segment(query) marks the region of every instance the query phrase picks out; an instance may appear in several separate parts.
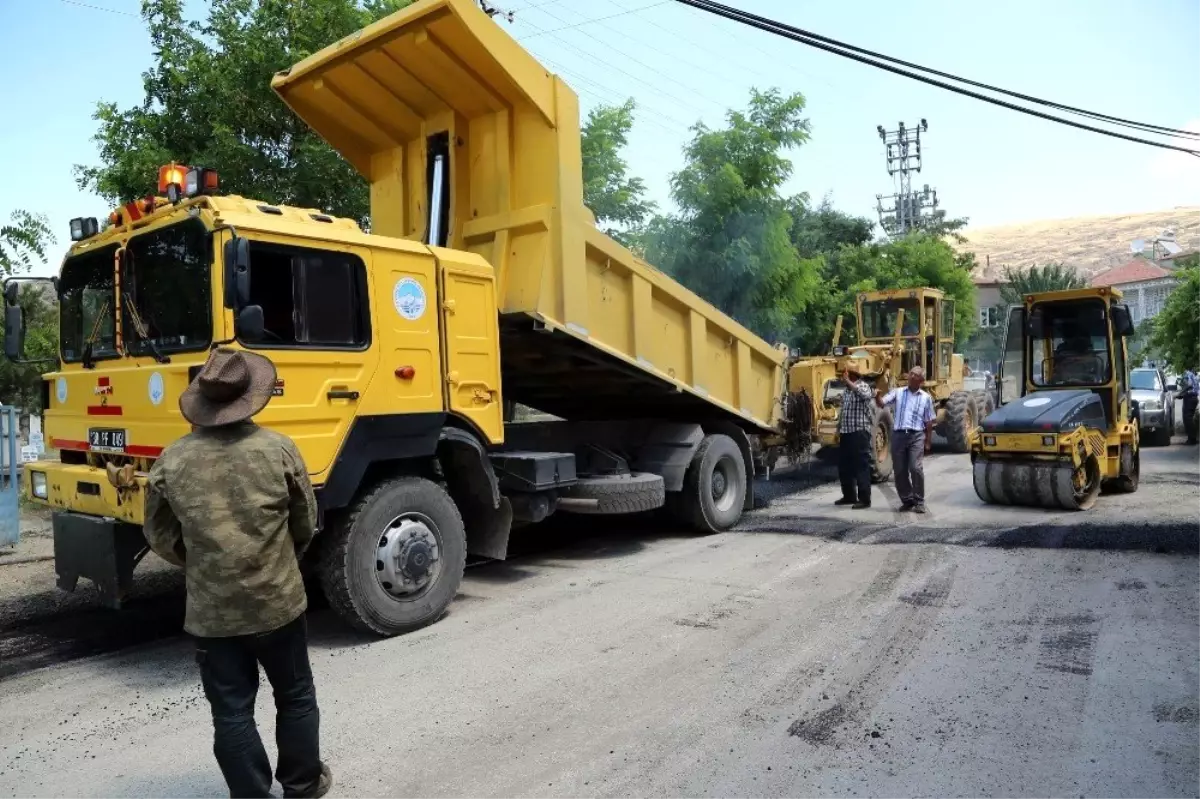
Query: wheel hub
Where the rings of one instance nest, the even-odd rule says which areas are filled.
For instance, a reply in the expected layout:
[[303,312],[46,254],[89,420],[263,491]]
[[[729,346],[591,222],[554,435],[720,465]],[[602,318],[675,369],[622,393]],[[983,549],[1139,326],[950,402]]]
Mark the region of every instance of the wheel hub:
[[392,596],[406,598],[425,589],[435,578],[440,566],[440,553],[437,537],[431,523],[424,519],[402,517],[393,521],[382,533],[377,550],[376,576],[382,588]]
[[718,468],[713,474],[711,483],[713,500],[719,500],[724,495],[727,488],[727,481],[723,472]]

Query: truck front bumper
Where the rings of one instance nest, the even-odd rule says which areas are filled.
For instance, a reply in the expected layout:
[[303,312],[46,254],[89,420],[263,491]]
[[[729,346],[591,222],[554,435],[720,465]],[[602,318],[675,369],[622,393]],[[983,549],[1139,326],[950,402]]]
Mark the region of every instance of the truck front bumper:
[[[73,465],[52,461],[37,461],[24,465],[25,478],[21,490],[30,501],[48,506],[57,511],[69,511],[83,515],[108,518],[116,521],[140,526],[143,522],[145,498],[145,475],[135,475],[132,485],[120,488],[114,486],[103,469],[84,465]],[[35,496],[35,486],[44,482],[35,476],[44,475],[45,496]]]

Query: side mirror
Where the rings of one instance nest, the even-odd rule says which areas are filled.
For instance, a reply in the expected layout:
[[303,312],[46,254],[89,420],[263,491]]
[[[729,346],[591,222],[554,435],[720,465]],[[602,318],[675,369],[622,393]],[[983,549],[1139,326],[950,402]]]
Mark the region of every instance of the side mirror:
[[1135,328],[1128,306],[1121,304],[1113,304],[1110,311],[1113,324],[1115,335],[1125,337],[1132,337],[1135,332]]
[[250,263],[249,240],[234,235],[224,246],[224,306],[238,312],[248,305],[250,297],[250,282],[249,267]]
[[[5,355],[11,361],[17,362],[23,358],[24,349],[25,327],[23,316],[23,310],[20,305],[10,304],[5,307]],[[6,287],[6,298],[10,290]],[[15,287],[15,283],[9,285]]]
[[258,305],[245,305],[238,313],[235,319],[235,334],[238,339],[249,341],[258,341],[262,339],[265,333],[265,321],[262,307]]
[[1178,392],[1178,385],[1173,383],[1166,386],[1166,391],[1171,392]]

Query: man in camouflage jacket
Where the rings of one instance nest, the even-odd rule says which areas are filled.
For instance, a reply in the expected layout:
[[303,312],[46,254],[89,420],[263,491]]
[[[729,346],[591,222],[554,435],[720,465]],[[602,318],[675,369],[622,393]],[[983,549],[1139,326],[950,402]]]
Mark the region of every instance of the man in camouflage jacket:
[[233,797],[267,797],[272,784],[270,763],[254,722],[254,708],[261,664],[273,689],[277,713],[278,762],[275,774],[288,797],[323,796],[332,784],[331,774],[319,755],[319,714],[308,655],[305,619],[306,597],[298,562],[316,532],[316,504],[302,456],[290,438],[256,425],[250,419],[268,403],[276,380],[276,368],[267,358],[248,352],[217,348],[180,398],[179,408],[194,430],[168,447],[154,465],[148,477],[144,532],[153,551],[185,569],[187,594],[184,630],[195,636],[202,683],[214,717],[214,753]]

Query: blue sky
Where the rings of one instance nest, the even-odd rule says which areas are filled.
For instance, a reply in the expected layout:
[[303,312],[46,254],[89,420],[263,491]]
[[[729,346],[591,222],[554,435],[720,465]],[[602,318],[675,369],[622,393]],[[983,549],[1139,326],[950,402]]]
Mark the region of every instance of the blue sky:
[[[980,227],[1036,219],[1200,206],[1200,159],[1109,139],[989,106],[703,14],[669,0],[491,0],[518,15],[509,31],[579,92],[583,108],[632,96],[640,107],[627,158],[659,204],[668,205],[668,177],[681,163],[680,151],[693,121],[719,126],[725,108],[743,106],[751,86],[803,92],[813,129],[811,141],[792,154],[796,172],[789,189],[832,198],[837,208],[875,218],[875,194],[892,192],[875,126],[928,119],[924,171],[914,182],[935,187],[945,210]],[[1200,3],[1190,0],[1024,0],[994,3],[942,0],[842,0],[725,0],[728,4],[917,63],[1075,106],[1172,127],[1200,126]],[[5,122],[0,128],[0,218],[17,207],[47,213],[60,238],[46,273],[57,269],[71,216],[107,214],[107,204],[74,184],[73,164],[95,162],[93,109],[102,100],[129,106],[142,100],[141,74],[152,58],[137,0],[0,0],[0,72],[20,79],[3,83],[0,96]],[[188,0],[191,15],[204,14],[207,2]]]

